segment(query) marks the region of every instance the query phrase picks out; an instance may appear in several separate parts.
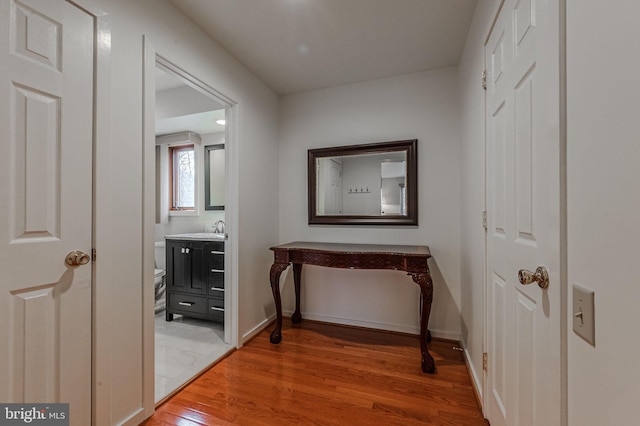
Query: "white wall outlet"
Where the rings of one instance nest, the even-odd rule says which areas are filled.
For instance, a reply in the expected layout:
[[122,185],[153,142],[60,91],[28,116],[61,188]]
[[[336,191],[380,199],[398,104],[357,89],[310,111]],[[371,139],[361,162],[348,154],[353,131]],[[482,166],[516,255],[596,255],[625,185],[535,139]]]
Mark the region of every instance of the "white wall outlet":
[[209,233],[214,233],[216,228],[215,224],[205,224],[205,227],[204,232]]
[[595,320],[594,291],[582,287],[574,284],[573,287],[572,297],[573,301],[573,331],[593,346],[595,346]]

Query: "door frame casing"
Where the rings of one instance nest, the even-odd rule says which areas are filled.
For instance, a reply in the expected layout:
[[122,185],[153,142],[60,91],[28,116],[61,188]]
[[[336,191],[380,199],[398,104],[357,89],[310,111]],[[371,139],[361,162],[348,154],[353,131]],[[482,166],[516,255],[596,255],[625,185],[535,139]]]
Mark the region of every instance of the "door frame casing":
[[[112,28],[110,16],[91,0],[64,0],[68,3],[82,10],[94,19],[94,67],[93,71],[94,85],[93,115],[94,119],[92,158],[92,246],[95,251],[104,254],[104,260],[110,257],[106,255],[110,250],[108,222],[100,213],[108,210],[109,198],[100,194],[109,194],[109,175],[110,165],[107,160],[111,157],[111,62],[112,58],[111,41]],[[92,425],[112,425],[111,370],[110,348],[111,344],[110,320],[113,314],[111,307],[111,289],[107,286],[102,286],[98,283],[108,282],[110,267],[107,262],[92,262],[92,332],[91,409]]]
[[[92,218],[92,246],[96,253],[100,253],[100,262],[93,260],[92,265],[92,332],[91,410],[92,424],[99,426],[114,424],[113,411],[111,368],[111,324],[114,296],[111,287],[101,283],[108,283],[111,279],[112,266],[108,261],[113,258],[109,255],[113,250],[109,226],[111,222],[107,213],[111,207],[110,193],[112,146],[111,142],[112,138],[111,116],[112,102],[111,94],[112,84],[112,50],[111,46],[112,22],[110,15],[94,0],[64,0],[91,16],[94,21],[94,113],[93,158],[92,179],[93,183]],[[132,423],[140,416],[133,416]]]

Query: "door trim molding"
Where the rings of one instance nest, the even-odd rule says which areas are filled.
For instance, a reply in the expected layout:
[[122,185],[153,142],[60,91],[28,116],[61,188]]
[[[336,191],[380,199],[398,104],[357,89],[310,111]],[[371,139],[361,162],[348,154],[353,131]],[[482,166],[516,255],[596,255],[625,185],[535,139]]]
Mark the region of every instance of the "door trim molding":
[[[92,204],[92,247],[102,254],[104,260],[111,258],[106,254],[110,251],[108,221],[100,214],[109,204],[108,197],[99,195],[109,193],[108,185],[110,169],[107,159],[111,157],[111,67],[111,18],[106,14],[90,6],[78,4],[83,2],[66,0],[93,17],[95,42],[94,51],[94,124],[92,170],[93,191]],[[110,268],[108,262],[94,263],[92,270],[92,401],[91,413],[93,424],[100,425],[112,424],[111,371],[111,322],[112,290],[107,286],[102,286],[98,284],[109,281]]]
[[150,417],[155,410],[155,300],[153,292],[155,249],[155,237],[154,227],[156,214],[155,191],[155,80],[156,52],[147,36],[143,36],[143,90],[142,97],[143,101],[142,110],[143,119],[142,134],[142,219],[141,228],[143,232],[142,239],[142,250],[143,266],[142,270],[143,292],[142,320],[143,354],[143,363],[142,382],[144,418]]
[[561,399],[561,426],[569,425],[568,414],[568,348],[569,318],[570,314],[569,309],[568,253],[568,203],[567,150],[567,71],[566,67],[567,57],[567,11],[567,0],[558,0],[559,26],[559,136],[559,170],[560,186],[559,193],[560,197],[559,204],[559,234],[560,238],[559,245],[560,257],[559,261],[560,295],[560,321],[561,325],[560,336],[561,340],[560,345],[561,352],[560,357],[560,366],[561,380],[560,385]]

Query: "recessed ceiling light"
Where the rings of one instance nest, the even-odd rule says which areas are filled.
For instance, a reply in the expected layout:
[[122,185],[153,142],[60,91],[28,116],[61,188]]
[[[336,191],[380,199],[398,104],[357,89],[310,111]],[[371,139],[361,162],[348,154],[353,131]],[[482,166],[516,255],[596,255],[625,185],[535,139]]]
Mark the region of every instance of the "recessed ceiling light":
[[218,119],[220,120],[216,120],[216,123],[223,126],[226,124],[226,120],[224,119]]

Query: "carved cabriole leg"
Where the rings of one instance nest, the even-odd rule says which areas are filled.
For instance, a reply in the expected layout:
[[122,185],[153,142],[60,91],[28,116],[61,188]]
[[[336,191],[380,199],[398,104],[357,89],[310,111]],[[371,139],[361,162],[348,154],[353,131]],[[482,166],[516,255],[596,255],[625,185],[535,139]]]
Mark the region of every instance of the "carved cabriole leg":
[[299,323],[302,319],[300,309],[300,297],[301,277],[302,263],[293,263],[294,278],[295,298],[295,311],[292,316],[291,319],[293,323]]
[[420,328],[420,342],[422,359],[421,362],[421,367],[423,372],[432,374],[435,373],[435,363],[433,357],[428,353],[427,341],[430,340],[430,334],[428,330],[428,324],[433,296],[433,286],[431,278],[428,273],[410,273],[413,279],[421,288],[422,304],[422,310]]
[[279,279],[281,274],[290,264],[284,264],[274,263],[270,270],[270,282],[276,309],[276,326],[270,336],[270,342],[275,344],[280,343],[282,337],[281,333],[282,323],[282,310],[279,283]]

